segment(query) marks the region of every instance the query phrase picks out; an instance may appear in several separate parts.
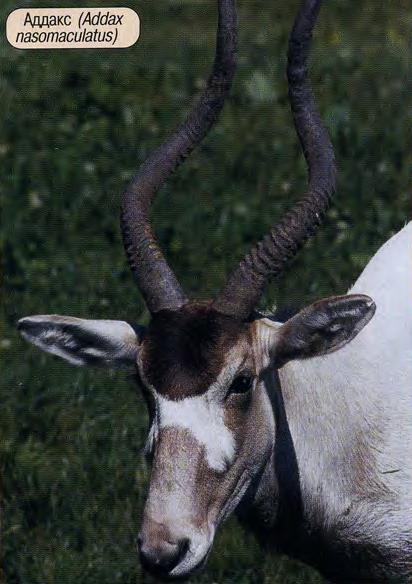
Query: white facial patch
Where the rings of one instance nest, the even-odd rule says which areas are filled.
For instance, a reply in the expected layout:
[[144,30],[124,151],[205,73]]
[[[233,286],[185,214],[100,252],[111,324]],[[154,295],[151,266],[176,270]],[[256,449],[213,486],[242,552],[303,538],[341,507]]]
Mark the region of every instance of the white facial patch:
[[161,395],[152,388],[157,404],[157,412],[149,436],[149,442],[153,442],[154,438],[162,428],[180,428],[190,432],[197,441],[205,447],[206,459],[210,468],[218,472],[223,472],[234,462],[236,447],[234,436],[224,423],[224,410],[221,393],[231,380],[240,366],[242,359],[237,355],[230,355],[228,360],[230,364],[223,369],[215,383],[213,383],[205,393],[199,396],[190,397],[177,401],[168,399]]
[[172,401],[160,396],[158,400],[160,429],[169,427],[185,429],[190,432],[199,443],[205,447],[207,463],[214,471],[223,472],[233,462],[235,454],[235,441],[231,431],[225,426],[223,407],[211,401],[207,393],[206,394],[177,401]]

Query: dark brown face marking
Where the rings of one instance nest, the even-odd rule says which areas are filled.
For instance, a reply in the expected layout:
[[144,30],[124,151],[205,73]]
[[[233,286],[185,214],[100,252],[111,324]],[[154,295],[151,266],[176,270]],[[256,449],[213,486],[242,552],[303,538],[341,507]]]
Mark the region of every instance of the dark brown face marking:
[[163,310],[155,314],[148,328],[142,347],[142,361],[144,377],[161,394],[175,400],[202,394],[217,379],[229,351],[242,337],[248,335],[248,328],[246,324],[233,318],[218,313],[205,303],[191,303],[176,311]]

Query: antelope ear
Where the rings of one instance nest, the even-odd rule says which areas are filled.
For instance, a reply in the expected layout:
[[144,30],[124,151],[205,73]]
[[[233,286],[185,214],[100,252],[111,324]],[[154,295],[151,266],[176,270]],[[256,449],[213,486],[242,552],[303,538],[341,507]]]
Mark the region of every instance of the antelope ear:
[[59,356],[74,365],[81,366],[87,365],[115,367],[131,367],[135,366],[141,339],[143,335],[143,328],[133,327],[124,321],[100,320],[88,320],[71,317],[55,315],[38,315],[24,318],[18,322],[18,329],[24,338],[46,352]]
[[363,295],[346,295],[324,299],[305,308],[282,325],[277,324],[271,347],[271,351],[275,366],[280,367],[289,361],[295,359],[301,359],[328,354],[339,349],[352,340],[360,332],[373,316],[377,307],[370,297]]

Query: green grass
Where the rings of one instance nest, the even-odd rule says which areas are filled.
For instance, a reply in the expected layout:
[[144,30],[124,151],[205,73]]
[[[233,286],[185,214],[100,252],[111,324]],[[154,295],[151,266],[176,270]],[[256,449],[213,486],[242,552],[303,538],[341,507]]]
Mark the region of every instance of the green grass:
[[[151,582],[139,569],[134,545],[144,500],[147,472],[141,453],[147,422],[143,402],[132,382],[119,374],[77,370],[24,344],[15,331],[16,318],[35,313],[56,313],[147,322],[148,316],[132,280],[122,250],[118,222],[120,193],[140,161],[182,120],[210,68],[216,11],[212,0],[141,1],[121,4],[135,7],[142,17],[142,38],[136,46],[126,51],[18,51],[8,46],[2,34],[0,58],[1,120],[0,124],[1,288],[0,354],[1,358],[0,490],[3,538],[3,581],[12,584],[122,584]],[[337,199],[320,234],[304,248],[279,286],[269,288],[264,304],[301,303],[346,290],[381,243],[404,224],[409,214],[410,133],[409,56],[409,2],[396,0],[386,3],[329,0],[324,7],[314,43],[312,76],[318,100],[336,146],[340,175]],[[297,1],[289,2],[239,1],[241,22],[240,63],[233,94],[218,125],[199,150],[160,193],[154,208],[154,224],[168,257],[189,294],[203,299],[217,292],[230,268],[304,190],[306,174],[290,117],[284,76],[286,40]],[[320,576],[288,560],[268,557],[233,521],[220,532],[206,572],[192,581],[202,583],[270,584],[322,583]],[[9,0],[0,7],[2,31],[7,13],[17,5]],[[56,6],[62,3],[21,1],[18,6]],[[81,0],[81,5],[98,6],[99,2]],[[79,1],[67,0],[65,6],[79,6]]]

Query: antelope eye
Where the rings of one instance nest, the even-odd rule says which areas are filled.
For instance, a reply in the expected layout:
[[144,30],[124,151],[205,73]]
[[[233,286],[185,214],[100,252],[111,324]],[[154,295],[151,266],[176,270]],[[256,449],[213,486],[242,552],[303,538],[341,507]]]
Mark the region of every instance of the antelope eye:
[[228,394],[244,394],[250,391],[252,387],[253,379],[252,375],[248,374],[242,374],[235,378],[230,387]]

